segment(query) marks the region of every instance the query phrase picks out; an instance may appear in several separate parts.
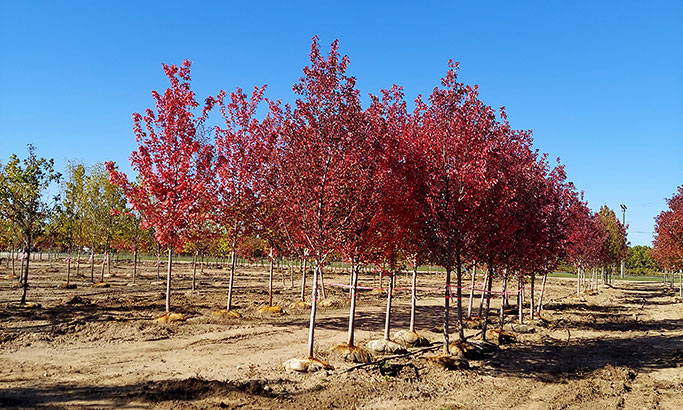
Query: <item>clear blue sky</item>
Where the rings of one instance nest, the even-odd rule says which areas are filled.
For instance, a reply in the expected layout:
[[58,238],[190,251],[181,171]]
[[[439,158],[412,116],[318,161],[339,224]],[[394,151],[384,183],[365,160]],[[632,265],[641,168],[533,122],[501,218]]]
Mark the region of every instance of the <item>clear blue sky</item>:
[[374,93],[395,83],[404,86],[408,100],[431,91],[445,72],[449,58],[461,63],[460,79],[480,86],[482,100],[495,107],[505,105],[514,128],[534,130],[535,147],[564,162],[569,176],[595,210],[605,203],[619,213],[619,203],[626,203],[630,243],[650,245],[654,219],[683,180],[683,1],[577,1],[325,2],[251,2],[101,1],[0,1],[0,161],[5,162],[12,152],[25,157],[28,142],[35,145],[40,156],[53,157],[61,171],[66,159],[78,158],[88,164],[114,159],[124,170],[131,170],[127,159],[135,144],[130,113],[152,106],[151,89],[163,90],[167,85],[160,63],[180,63],[185,57],[193,61],[193,87],[200,98],[240,86],[248,90],[255,85],[268,84],[267,96],[292,101],[291,87],[308,61],[311,37],[318,34],[324,47],[339,38],[342,52],[351,58],[349,73],[357,77],[362,94]]

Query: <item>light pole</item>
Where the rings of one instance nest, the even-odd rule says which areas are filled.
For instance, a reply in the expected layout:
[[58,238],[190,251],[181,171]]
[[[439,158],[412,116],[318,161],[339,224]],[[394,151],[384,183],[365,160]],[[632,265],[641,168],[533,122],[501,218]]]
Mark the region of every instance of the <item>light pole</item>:
[[[625,214],[627,207],[624,203],[620,205],[622,212],[622,226],[623,224],[625,230]],[[621,264],[621,278],[624,279],[625,277],[625,261],[622,257]]]

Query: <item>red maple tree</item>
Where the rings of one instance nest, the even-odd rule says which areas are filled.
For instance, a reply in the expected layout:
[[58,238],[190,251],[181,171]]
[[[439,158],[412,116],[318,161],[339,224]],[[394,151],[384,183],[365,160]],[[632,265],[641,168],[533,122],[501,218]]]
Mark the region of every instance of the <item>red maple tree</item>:
[[155,240],[168,248],[168,259],[166,301],[166,313],[170,312],[171,280],[172,257],[174,249],[181,249],[188,236],[188,231],[206,215],[204,209],[209,203],[205,195],[213,177],[212,167],[213,149],[198,138],[197,133],[213,103],[208,100],[199,118],[193,114],[199,105],[190,87],[190,61],[185,60],[181,66],[163,64],[163,69],[172,85],[162,94],[152,91],[157,110],[147,109],[144,116],[138,113],[133,113],[134,129],[139,148],[130,155],[131,166],[139,173],[138,183],[132,185],[125,174],[117,170],[113,162],[106,163],[112,182],[123,189],[129,202],[142,216],[141,224],[143,229],[154,227]]

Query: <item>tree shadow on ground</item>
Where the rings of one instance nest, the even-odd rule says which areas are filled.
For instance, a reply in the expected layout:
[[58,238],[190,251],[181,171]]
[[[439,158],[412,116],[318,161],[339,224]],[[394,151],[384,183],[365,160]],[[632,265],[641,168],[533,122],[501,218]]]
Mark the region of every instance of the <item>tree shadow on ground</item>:
[[[165,380],[126,385],[94,386],[73,385],[68,383],[52,384],[43,384],[38,386],[14,388],[10,390],[0,390],[0,408],[31,408],[45,406],[59,406],[85,408],[119,407],[123,408],[128,407],[131,402],[142,403],[146,405],[177,401],[191,401],[217,396],[226,401],[248,403],[260,398],[268,400],[279,396],[266,387],[270,381],[260,380],[225,382],[192,377],[182,380]],[[279,379],[280,384],[287,382]],[[172,403],[168,403],[169,408],[173,407]]]
[[492,371],[498,374],[529,378],[536,378],[548,381],[555,381],[559,379],[567,379],[582,378],[584,374],[604,367],[608,365],[626,367],[640,371],[680,367],[683,363],[683,353],[680,348],[683,344],[683,336],[646,335],[627,338],[603,338],[570,340],[569,343],[558,341],[513,346],[503,351],[495,358],[489,361]]

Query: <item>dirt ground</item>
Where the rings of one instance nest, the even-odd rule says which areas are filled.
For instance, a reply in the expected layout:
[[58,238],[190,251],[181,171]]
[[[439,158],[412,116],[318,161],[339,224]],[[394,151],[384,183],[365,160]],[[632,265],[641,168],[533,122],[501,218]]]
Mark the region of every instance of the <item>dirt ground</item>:
[[[328,353],[331,347],[346,340],[348,307],[343,289],[328,287],[328,306],[319,308],[316,331],[316,351],[320,359],[328,360],[335,369],[308,374],[287,373],[281,364],[288,359],[306,357],[309,311],[288,308],[299,295],[299,276],[292,287],[284,289],[281,275],[276,275],[274,302],[285,309],[283,316],[261,316],[255,310],[268,301],[266,269],[238,268],[235,309],[244,316],[240,319],[214,318],[213,311],[225,308],[228,270],[210,267],[198,279],[198,290],[191,292],[189,264],[175,267],[172,306],[187,318],[183,323],[159,324],[152,319],[164,311],[165,282],[157,280],[155,268],[146,265],[135,286],[130,286],[132,265],[120,262],[105,279],[110,288],[94,287],[83,276],[75,277],[76,289],[57,288],[65,276],[65,265],[32,262],[28,301],[41,303],[41,308],[28,309],[16,306],[21,293],[4,262],[0,267],[0,408],[184,408],[316,409],[333,408],[387,409],[565,409],[683,409],[683,303],[677,301],[675,292],[659,283],[617,281],[613,287],[602,286],[597,293],[576,297],[573,279],[548,279],[544,320],[530,323],[530,333],[513,332],[517,339],[492,354],[469,361],[470,369],[446,370],[424,359],[439,349],[349,370],[353,364],[341,362]],[[356,337],[358,345],[383,336],[385,295],[367,291],[359,296]],[[434,342],[442,341],[442,296],[436,292],[422,292],[418,298],[418,332]],[[394,300],[392,330],[407,329],[409,322],[409,291],[398,291]],[[420,287],[438,287],[443,277],[435,274],[420,277]],[[325,280],[330,283],[347,282],[347,273],[328,273]],[[359,284],[372,286],[374,279],[365,275]],[[408,279],[401,274],[398,286],[408,286]],[[492,301],[497,322],[499,300]],[[506,317],[507,322],[517,323],[513,312]],[[456,328],[453,320],[451,341],[456,340]]]

